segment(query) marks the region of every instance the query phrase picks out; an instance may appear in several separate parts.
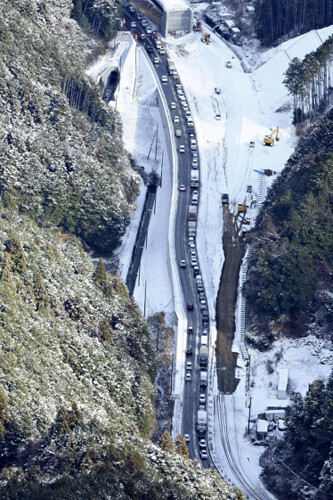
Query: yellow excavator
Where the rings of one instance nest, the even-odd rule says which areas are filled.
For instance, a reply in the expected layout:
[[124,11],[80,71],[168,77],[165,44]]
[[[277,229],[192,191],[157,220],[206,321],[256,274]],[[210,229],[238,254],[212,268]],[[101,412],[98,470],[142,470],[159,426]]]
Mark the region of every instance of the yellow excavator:
[[[271,146],[273,146],[275,139],[278,143],[279,139],[279,127],[277,127],[270,133],[272,134],[265,135],[264,140],[263,138],[264,145]],[[275,134],[275,138],[274,140],[274,136]]]
[[201,36],[201,41],[207,44],[207,45],[210,44],[211,40],[210,42],[210,34],[206,33]]

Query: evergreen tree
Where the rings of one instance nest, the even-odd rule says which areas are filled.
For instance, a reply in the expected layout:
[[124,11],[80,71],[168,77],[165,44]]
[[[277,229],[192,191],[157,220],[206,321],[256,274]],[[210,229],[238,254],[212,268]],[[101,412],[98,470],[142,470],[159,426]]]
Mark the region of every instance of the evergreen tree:
[[176,447],[176,452],[183,457],[188,459],[189,457],[189,451],[184,438],[182,435],[178,435],[176,439],[175,445]]
[[1,280],[4,282],[8,283],[11,281],[12,277],[12,272],[13,264],[9,253],[5,251],[2,263],[2,267]]
[[6,433],[5,425],[9,418],[9,414],[8,410],[7,401],[3,392],[1,388],[0,391],[0,439],[3,439]]
[[169,431],[166,429],[163,433],[160,440],[160,446],[163,450],[171,453],[174,452],[175,448],[175,444],[174,443],[171,435]]
[[16,272],[21,273],[26,269],[26,261],[24,252],[22,246],[18,237],[14,236],[10,241],[8,245],[8,249],[13,265],[12,269]]
[[44,280],[41,274],[37,272],[33,274],[34,284],[34,294],[36,302],[36,306],[37,310],[41,311],[47,309],[49,300],[47,291],[44,284]]
[[107,318],[103,318],[99,326],[99,339],[104,342],[108,342],[110,344],[114,343],[113,342],[113,330],[110,324],[110,320]]
[[106,270],[105,267],[104,262],[102,258],[100,258],[97,265],[96,270],[94,274],[94,279],[95,283],[99,285],[100,287],[104,289],[108,283]]

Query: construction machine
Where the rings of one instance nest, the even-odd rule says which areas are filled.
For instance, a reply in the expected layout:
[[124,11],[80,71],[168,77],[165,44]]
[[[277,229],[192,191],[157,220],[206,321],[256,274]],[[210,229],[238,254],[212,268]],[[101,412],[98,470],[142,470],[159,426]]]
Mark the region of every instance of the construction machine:
[[[264,144],[265,145],[269,146],[273,146],[275,139],[278,143],[279,139],[279,127],[276,127],[270,134],[266,135],[265,136],[263,140]],[[274,136],[275,134],[275,138],[274,140]]]
[[193,26],[193,30],[196,32],[202,32],[202,23],[200,19],[197,19],[195,24]]
[[207,45],[210,44],[210,34],[206,33],[202,35],[201,40],[203,42],[207,44]]

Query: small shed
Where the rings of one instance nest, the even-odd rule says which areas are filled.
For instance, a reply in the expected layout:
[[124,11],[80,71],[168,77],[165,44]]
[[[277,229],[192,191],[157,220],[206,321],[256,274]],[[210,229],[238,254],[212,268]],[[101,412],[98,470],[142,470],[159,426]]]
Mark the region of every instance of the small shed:
[[231,20],[224,20],[223,23],[226,28],[230,30],[235,27],[235,23]]
[[287,393],[288,381],[288,377],[289,373],[288,369],[281,369],[279,375],[278,392],[278,396],[277,394],[278,399],[286,399]]
[[266,410],[265,413],[265,418],[269,421],[277,421],[277,420],[285,417],[285,410],[281,409],[279,410]]
[[263,440],[267,437],[268,427],[269,424],[268,421],[260,419],[258,419],[257,424],[256,431],[256,435],[258,440]]

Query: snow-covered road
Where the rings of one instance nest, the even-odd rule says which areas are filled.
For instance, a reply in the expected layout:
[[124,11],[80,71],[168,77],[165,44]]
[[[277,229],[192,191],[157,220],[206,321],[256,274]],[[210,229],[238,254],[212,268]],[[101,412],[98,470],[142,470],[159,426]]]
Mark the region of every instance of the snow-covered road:
[[[293,56],[302,57],[319,46],[333,31],[331,27],[296,38],[262,54],[249,54],[249,60],[257,60],[252,73],[244,73],[239,61],[225,44],[215,36],[211,36],[212,43],[208,46],[201,42],[199,34],[192,33],[178,38],[167,37],[166,44],[169,55],[174,60],[186,93],[195,124],[199,146],[201,185],[197,245],[211,316],[215,318],[215,302],[223,263],[222,238],[221,193],[228,192],[236,210],[236,205],[244,201],[248,184],[258,196],[261,176],[253,171],[267,168],[280,173],[297,143],[292,120],[292,103],[283,84],[283,74]],[[123,121],[125,146],[146,170],[156,168],[161,159],[162,151],[166,150],[161,119],[154,101],[154,78],[144,59],[136,58],[133,44],[122,64],[121,83],[116,105]],[[163,186],[158,195],[156,213],[152,218],[148,243],[141,268],[141,276],[134,296],[142,309],[146,292],[146,316],[162,310],[168,313],[169,322],[173,321],[173,297],[167,268],[168,234],[167,222],[170,208],[171,186],[171,172],[169,160],[164,156]],[[290,382],[295,391],[305,392],[308,384],[318,377],[326,377],[330,370],[330,365],[320,365],[317,357],[313,355],[313,347],[300,346],[296,343],[285,341],[282,347],[278,342],[271,353],[263,354],[251,350],[252,415],[265,410],[268,398],[275,398],[279,370],[288,365],[290,369]],[[252,486],[260,488],[258,477],[260,473],[259,458],[262,449],[253,446],[244,436],[248,413],[244,368],[240,365],[239,370],[241,381],[234,396],[227,396],[225,400],[228,416],[230,439],[234,445],[240,465],[250,475]],[[241,487],[228,464],[222,449],[218,418],[215,414],[214,424],[215,452],[226,477]],[[140,216],[138,212],[131,224],[119,253],[124,275],[135,235],[136,223]],[[281,140],[272,149],[262,146],[263,136],[279,125]],[[146,158],[157,124],[160,130],[157,162],[151,159],[147,162]],[[284,348],[285,352],[272,375],[266,372],[266,361]],[[212,322],[210,340],[213,347],[216,337],[216,331]],[[264,193],[275,176],[264,178]],[[255,148],[249,148],[249,140],[255,140]],[[214,91],[215,86],[222,90],[219,96]],[[214,118],[217,112],[221,113],[221,121]],[[225,67],[228,60],[232,61],[232,68]],[[136,77],[136,88],[133,94],[133,83]],[[255,218],[255,210],[251,210],[250,215]]]

